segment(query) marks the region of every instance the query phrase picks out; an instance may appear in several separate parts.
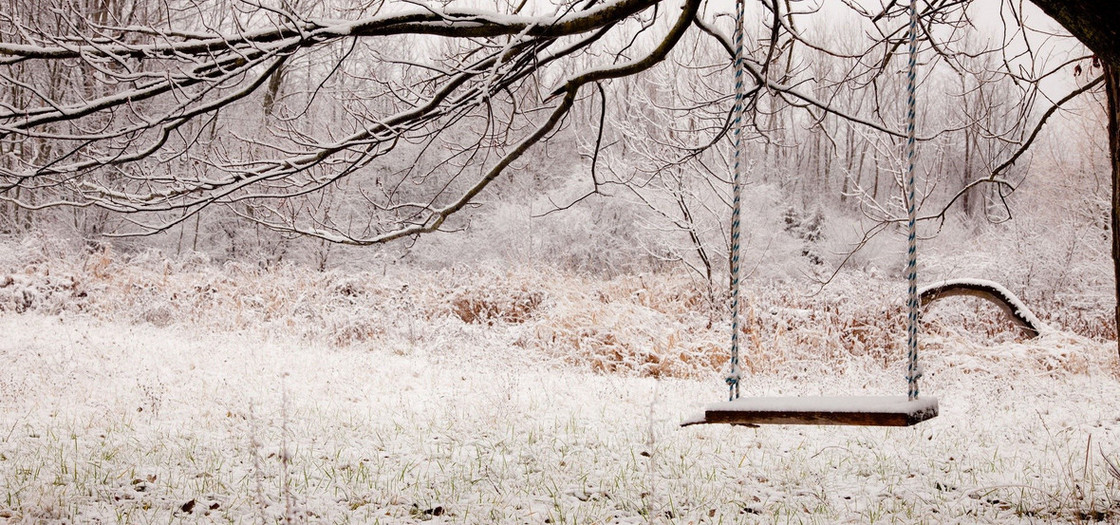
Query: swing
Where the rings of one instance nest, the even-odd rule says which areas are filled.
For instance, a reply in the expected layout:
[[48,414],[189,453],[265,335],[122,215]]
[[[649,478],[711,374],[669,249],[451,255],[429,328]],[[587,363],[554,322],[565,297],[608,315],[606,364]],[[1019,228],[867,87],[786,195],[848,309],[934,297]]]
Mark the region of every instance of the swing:
[[732,330],[730,371],[725,378],[730,390],[728,401],[707,406],[702,416],[683,422],[682,426],[697,424],[726,424],[752,426],[767,424],[845,425],[866,426],[910,426],[938,416],[938,403],[935,397],[919,398],[918,381],[920,375],[917,344],[919,305],[916,282],[915,167],[915,90],[917,13],[914,0],[910,1],[909,12],[910,18],[909,35],[907,142],[908,168],[906,187],[908,215],[908,362],[906,379],[908,387],[907,396],[803,397],[783,398],[779,397],[739,398],[740,369],[739,364],[739,270],[741,195],[741,159],[743,155],[743,144],[740,137],[744,111],[745,90],[743,84],[743,22],[744,0],[737,0],[735,39],[735,100],[733,130],[734,149],[731,274],[732,310]]

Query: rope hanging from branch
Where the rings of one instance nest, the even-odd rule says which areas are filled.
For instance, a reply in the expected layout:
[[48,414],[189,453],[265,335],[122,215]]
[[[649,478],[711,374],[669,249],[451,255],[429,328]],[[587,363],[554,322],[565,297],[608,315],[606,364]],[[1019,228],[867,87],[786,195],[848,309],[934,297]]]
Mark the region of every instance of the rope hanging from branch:
[[739,350],[740,292],[740,229],[742,172],[744,153],[744,143],[742,139],[742,131],[744,119],[746,90],[744,84],[745,68],[743,56],[743,22],[745,7],[745,0],[737,0],[733,41],[735,51],[733,68],[734,72],[735,93],[732,122],[733,156],[733,194],[731,232],[730,274],[732,302],[731,307],[731,353],[730,368],[726,378],[729,389],[729,401],[739,397],[739,381],[741,377]]
[[907,268],[908,292],[908,335],[907,339],[908,355],[907,373],[908,399],[915,400],[919,395],[918,379],[922,376],[918,361],[919,299],[917,291],[916,222],[915,184],[916,144],[915,136],[916,118],[916,58],[917,54],[916,35],[918,28],[918,20],[916,6],[917,0],[911,0],[909,7],[909,15],[910,19],[908,35],[909,43],[907,81],[907,174],[905,182],[905,189],[908,218],[908,249]]

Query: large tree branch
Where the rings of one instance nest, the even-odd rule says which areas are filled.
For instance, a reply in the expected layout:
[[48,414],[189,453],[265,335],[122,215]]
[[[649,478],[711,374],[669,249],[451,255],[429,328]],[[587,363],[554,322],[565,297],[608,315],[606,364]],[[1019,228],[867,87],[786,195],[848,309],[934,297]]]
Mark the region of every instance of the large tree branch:
[[1113,0],[1030,0],[1104,60],[1111,64],[1120,66],[1120,4]]
[[182,32],[172,31],[159,34],[158,41],[144,45],[65,43],[58,40],[28,44],[0,43],[0,65],[35,59],[61,59],[86,57],[104,57],[140,59],[166,58],[173,59],[185,56],[206,56],[226,53],[232,50],[274,47],[277,43],[294,40],[302,47],[309,47],[344,38],[402,35],[429,35],[459,38],[489,38],[515,35],[552,38],[582,34],[618,22],[657,4],[662,0],[620,0],[596,5],[588,9],[558,16],[530,16],[507,15],[464,9],[413,8],[405,12],[352,21],[324,19],[284,20],[279,28],[232,34],[192,34],[183,42]]
[[612,66],[587,70],[571,77],[560,88],[553,92],[553,96],[562,95],[561,102],[535,131],[524,139],[511,151],[504,156],[477,181],[452,202],[428,212],[428,216],[423,222],[367,238],[359,238],[348,235],[340,235],[319,229],[308,229],[293,225],[280,226],[272,224],[267,225],[275,228],[323,238],[334,242],[363,245],[387,242],[438,230],[450,216],[462,210],[513,163],[554,130],[569,112],[574,104],[579,90],[584,86],[613,78],[631,76],[646,70],[663,61],[683,36],[694,19],[701,0],[688,0],[682,8],[682,12],[666,35],[652,51],[640,59]]

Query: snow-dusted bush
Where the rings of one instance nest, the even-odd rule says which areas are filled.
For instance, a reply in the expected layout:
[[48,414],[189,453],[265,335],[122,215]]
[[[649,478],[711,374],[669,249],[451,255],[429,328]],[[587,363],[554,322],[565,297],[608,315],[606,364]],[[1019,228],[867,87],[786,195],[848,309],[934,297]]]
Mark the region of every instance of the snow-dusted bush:
[[548,280],[549,295],[532,327],[534,339],[529,346],[565,362],[602,372],[633,374],[645,376],[690,376],[718,369],[727,359],[718,335],[718,327],[713,325],[711,307],[700,282],[668,275],[648,275],[619,277],[606,282],[568,275]]
[[524,283],[515,289],[503,288],[487,283],[483,285],[469,288],[459,288],[451,292],[449,306],[453,314],[465,323],[474,323],[493,324],[500,321],[510,323],[524,323],[532,317],[544,298],[543,292],[527,289]]
[[0,275],[0,312],[8,311],[18,313],[33,311],[55,314],[66,311],[81,311],[88,296],[80,280],[72,274],[64,273],[55,275],[32,273]]

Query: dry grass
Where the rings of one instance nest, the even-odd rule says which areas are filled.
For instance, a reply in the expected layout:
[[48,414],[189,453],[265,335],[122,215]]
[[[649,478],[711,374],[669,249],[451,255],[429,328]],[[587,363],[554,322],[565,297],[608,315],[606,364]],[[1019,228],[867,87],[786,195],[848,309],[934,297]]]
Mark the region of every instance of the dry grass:
[[[389,346],[408,348],[437,343],[438,333],[456,330],[455,325],[479,325],[533,355],[604,373],[659,377],[693,377],[709,375],[727,363],[727,330],[723,296],[711,297],[704,283],[680,275],[660,274],[627,275],[605,280],[540,268],[522,268],[505,272],[481,270],[406,270],[398,274],[320,272],[294,267],[261,268],[255,265],[230,263],[220,266],[154,258],[136,260],[103,249],[73,260],[62,257],[28,257],[24,265],[0,269],[0,311],[79,312],[104,318],[163,326],[183,324],[215,331],[261,330],[341,346]],[[806,296],[804,287],[777,283],[762,287],[750,282],[744,298],[743,363],[750,370],[776,370],[788,363],[864,359],[890,366],[902,353],[905,332],[900,283],[872,282],[859,276],[838,280],[818,295]],[[994,310],[981,302],[946,302],[928,311],[925,330],[933,337],[928,346],[936,351],[938,337],[984,342],[1016,342],[1022,335]],[[1080,371],[1090,366],[1075,355],[1050,354],[1018,357],[1029,360],[1040,370]],[[1091,337],[1108,337],[1096,311],[1078,318],[1063,310],[1061,318]]]
[[496,283],[485,283],[480,286],[458,289],[451,293],[450,302],[451,312],[465,323],[484,324],[493,325],[496,321],[516,324],[524,323],[533,317],[544,298],[543,292],[527,289],[527,283],[510,283],[515,288],[504,288]]

